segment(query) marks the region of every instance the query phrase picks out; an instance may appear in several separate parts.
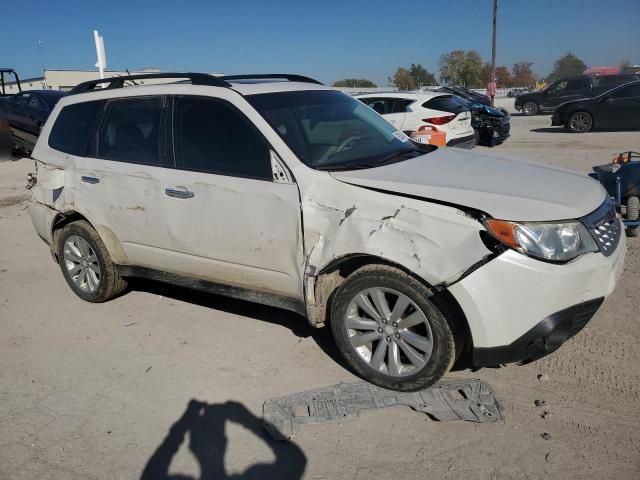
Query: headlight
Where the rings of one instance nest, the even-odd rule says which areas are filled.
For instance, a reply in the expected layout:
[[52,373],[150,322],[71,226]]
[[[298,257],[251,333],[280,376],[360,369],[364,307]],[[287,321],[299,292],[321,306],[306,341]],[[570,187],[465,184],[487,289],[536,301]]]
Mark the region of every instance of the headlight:
[[498,240],[508,246],[526,255],[550,261],[562,262],[571,260],[582,254],[589,252],[597,252],[599,249],[594,239],[582,223],[575,221],[552,223],[520,223],[490,219],[485,222],[488,231]]

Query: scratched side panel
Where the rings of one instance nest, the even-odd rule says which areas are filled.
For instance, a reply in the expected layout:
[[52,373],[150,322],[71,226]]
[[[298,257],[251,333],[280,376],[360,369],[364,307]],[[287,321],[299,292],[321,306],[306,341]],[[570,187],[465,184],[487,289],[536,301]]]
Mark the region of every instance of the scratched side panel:
[[[85,157],[71,157],[73,161],[73,167],[68,171],[69,181],[74,186],[75,206],[77,210],[88,218],[104,239],[112,237],[120,244],[125,255],[127,263],[163,269],[168,266],[166,251],[168,245],[164,207],[162,200],[161,182],[165,168],[132,164]],[[83,176],[98,178],[98,183],[93,184],[82,181]]]

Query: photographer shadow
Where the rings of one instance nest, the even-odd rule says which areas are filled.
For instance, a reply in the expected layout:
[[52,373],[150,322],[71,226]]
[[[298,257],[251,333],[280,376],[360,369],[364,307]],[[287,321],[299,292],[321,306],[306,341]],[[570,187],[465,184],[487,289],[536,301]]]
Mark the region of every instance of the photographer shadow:
[[[302,478],[307,462],[304,452],[293,442],[274,442],[262,427],[262,420],[254,415],[241,403],[230,401],[220,404],[210,404],[191,399],[185,412],[171,427],[167,435],[148,461],[139,480],[208,480],[219,479],[240,480],[278,478],[295,480]],[[224,456],[228,441],[225,432],[225,425],[227,421],[239,424],[258,437],[270,448],[276,458],[273,463],[258,463],[251,466],[241,473],[230,475],[225,471]],[[199,479],[186,475],[168,473],[174,457],[185,441],[187,432],[189,436],[188,447],[199,464],[201,474]]]

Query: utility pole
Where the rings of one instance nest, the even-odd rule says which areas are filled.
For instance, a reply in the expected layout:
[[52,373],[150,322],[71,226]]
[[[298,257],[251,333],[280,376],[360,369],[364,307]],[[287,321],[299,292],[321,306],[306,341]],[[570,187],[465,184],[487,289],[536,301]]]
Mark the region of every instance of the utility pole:
[[493,0],[493,21],[492,44],[491,73],[491,76],[488,88],[488,92],[490,96],[491,100],[491,106],[494,107],[494,101],[496,85],[495,83],[496,57],[496,30],[497,20],[498,0]]

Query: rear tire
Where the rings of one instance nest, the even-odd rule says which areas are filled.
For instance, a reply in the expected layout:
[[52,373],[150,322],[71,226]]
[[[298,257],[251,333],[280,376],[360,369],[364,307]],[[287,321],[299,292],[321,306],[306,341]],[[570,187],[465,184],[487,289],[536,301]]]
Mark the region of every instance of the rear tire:
[[62,273],[70,288],[83,300],[94,303],[101,303],[119,296],[126,290],[127,282],[119,275],[106,247],[93,227],[87,221],[77,221],[64,226],[58,237],[57,251],[58,255],[58,260]]
[[[630,221],[637,221],[640,217],[640,198],[634,196],[627,199],[626,210],[626,219]],[[626,232],[627,236],[632,237],[637,237],[640,233],[639,226],[630,226],[626,228]]]
[[334,296],[331,306],[331,327],[334,338],[341,353],[356,374],[365,380],[384,388],[401,391],[417,391],[433,385],[453,366],[456,351],[454,337],[450,326],[441,311],[429,299],[430,293],[427,287],[413,277],[394,267],[379,265],[369,265],[356,270],[340,286]]
[[538,104],[532,101],[529,101],[524,104],[522,108],[522,111],[525,116],[530,116],[537,115],[539,112],[539,108]]

